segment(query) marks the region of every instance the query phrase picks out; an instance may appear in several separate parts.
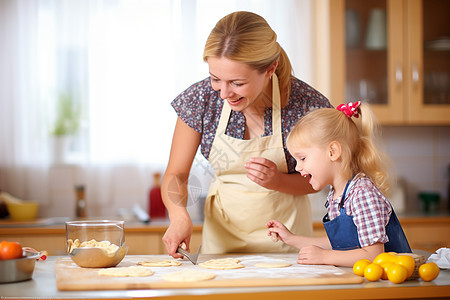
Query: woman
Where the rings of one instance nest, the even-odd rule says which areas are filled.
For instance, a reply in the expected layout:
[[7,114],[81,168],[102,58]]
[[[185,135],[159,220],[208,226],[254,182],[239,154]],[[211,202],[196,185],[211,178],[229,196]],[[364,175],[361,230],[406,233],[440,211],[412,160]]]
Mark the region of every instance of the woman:
[[162,196],[169,213],[170,225],[163,238],[168,254],[176,258],[183,256],[175,252],[182,241],[189,247],[192,230],[192,222],[186,209],[187,197],[187,183],[190,169],[199,144],[203,154],[215,169],[216,176],[210,187],[205,205],[202,248],[202,253],[255,252],[285,252],[296,250],[282,243],[274,243],[266,237],[265,222],[274,218],[281,220],[295,233],[305,235],[312,235],[312,224],[309,200],[305,195],[314,191],[306,180],[295,172],[295,161],[285,148],[285,140],[290,130],[301,117],[311,109],[331,106],[326,98],[309,86],[291,75],[292,71],[288,57],[276,40],[276,35],[264,19],[258,15],[248,12],[236,12],[226,16],[218,22],[208,38],[204,51],[204,60],[209,66],[210,77],[191,86],[171,103],[178,114],[169,161],[162,183]]

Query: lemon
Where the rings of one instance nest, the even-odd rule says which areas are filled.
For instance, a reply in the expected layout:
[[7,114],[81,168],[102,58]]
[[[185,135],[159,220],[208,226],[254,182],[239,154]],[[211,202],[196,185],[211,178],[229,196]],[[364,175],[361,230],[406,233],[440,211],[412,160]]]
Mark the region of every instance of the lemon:
[[382,265],[386,263],[393,262],[395,262],[396,256],[392,254],[385,252],[383,252],[376,256],[374,260],[373,259],[373,263],[377,264]]
[[387,267],[387,275],[389,280],[394,283],[400,283],[404,282],[407,278],[408,271],[407,270],[404,266],[397,264],[392,264]]
[[364,271],[364,276],[367,280],[372,281],[376,281],[380,279],[383,273],[383,268],[379,265],[374,263],[370,263],[372,264],[367,265]]
[[397,257],[396,258],[395,263],[401,265],[407,269],[407,278],[411,277],[415,269],[415,262],[414,258],[408,255],[401,255]]
[[439,274],[440,270],[438,266],[433,262],[429,262],[431,263],[426,263],[421,265],[419,268],[419,275],[422,280],[427,281],[431,281],[435,279]]
[[353,266],[353,270],[354,274],[358,275],[359,276],[364,277],[364,271],[367,266],[367,265],[371,264],[371,261],[367,259],[361,259],[363,260],[358,260]]

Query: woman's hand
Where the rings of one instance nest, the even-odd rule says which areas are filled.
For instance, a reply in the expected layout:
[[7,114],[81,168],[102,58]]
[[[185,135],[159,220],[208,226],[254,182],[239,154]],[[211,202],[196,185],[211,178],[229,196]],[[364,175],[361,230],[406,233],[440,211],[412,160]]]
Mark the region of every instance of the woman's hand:
[[276,190],[279,184],[279,177],[281,173],[277,170],[277,165],[272,161],[262,157],[252,157],[244,166],[247,171],[247,177],[251,180],[260,185],[268,189]]
[[186,250],[189,252],[190,241],[193,230],[193,226],[192,221],[188,218],[180,218],[175,221],[171,221],[171,222],[162,239],[164,243],[169,255],[175,258],[181,258],[184,256],[176,252],[179,245],[183,242],[186,244]]
[[276,164],[272,161],[262,157],[252,157],[244,166],[247,171],[247,177],[254,182],[268,189],[275,190],[283,193],[295,195],[303,195],[316,192],[309,183],[307,178],[302,177],[300,173],[284,173],[279,171]]

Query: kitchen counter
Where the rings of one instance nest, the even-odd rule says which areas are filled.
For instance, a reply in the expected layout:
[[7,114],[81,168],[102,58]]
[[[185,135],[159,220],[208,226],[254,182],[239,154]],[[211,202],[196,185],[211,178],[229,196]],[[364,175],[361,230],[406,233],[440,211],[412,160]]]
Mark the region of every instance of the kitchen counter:
[[[327,285],[285,286],[273,287],[269,286],[261,287],[215,288],[168,289],[148,290],[114,290],[92,291],[59,291],[56,286],[55,265],[58,256],[49,256],[46,261],[37,261],[32,280],[14,283],[0,284],[0,295],[4,298],[28,298],[39,299],[50,298],[54,299],[99,298],[118,299],[141,298],[172,299],[228,299],[232,296],[234,300],[244,299],[248,300],[253,299],[263,300],[268,299],[292,299],[320,297],[328,297],[334,299],[400,299],[413,298],[417,299],[444,298],[450,297],[450,270],[441,270],[438,278],[431,282],[424,282],[420,280],[413,280],[398,284],[394,284],[388,281],[381,280],[377,282],[365,282],[361,284]],[[351,268],[340,268],[346,271],[351,272]]]

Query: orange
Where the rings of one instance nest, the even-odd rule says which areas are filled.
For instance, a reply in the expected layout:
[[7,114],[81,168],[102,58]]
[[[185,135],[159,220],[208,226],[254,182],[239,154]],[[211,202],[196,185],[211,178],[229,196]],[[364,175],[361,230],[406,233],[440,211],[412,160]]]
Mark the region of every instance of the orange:
[[408,255],[401,255],[396,257],[395,263],[404,266],[407,270],[407,278],[411,277],[412,273],[413,274],[415,267],[415,261],[413,257]]
[[380,279],[382,275],[383,271],[383,268],[379,265],[374,263],[370,263],[372,264],[367,265],[364,271],[364,276],[367,280],[372,281],[376,281]]
[[21,258],[23,254],[23,252],[22,248],[20,244],[16,242],[12,242],[2,241],[0,244],[0,260],[14,259]]
[[426,263],[421,265],[419,268],[419,275],[422,280],[427,281],[431,281],[435,279],[439,274],[440,270],[438,266],[433,262],[429,262],[431,263]]
[[353,270],[354,274],[358,275],[359,276],[364,277],[364,270],[367,266],[367,265],[371,264],[371,261],[367,259],[361,259],[363,260],[358,260],[353,266]]
[[387,269],[387,275],[389,280],[394,283],[400,283],[404,282],[407,278],[407,276],[408,272],[406,268],[401,265],[397,264],[391,264]]
[[377,255],[373,261],[373,263],[377,264],[382,265],[389,262],[395,262],[396,256],[392,254],[384,252],[385,253],[379,253],[381,254]]

